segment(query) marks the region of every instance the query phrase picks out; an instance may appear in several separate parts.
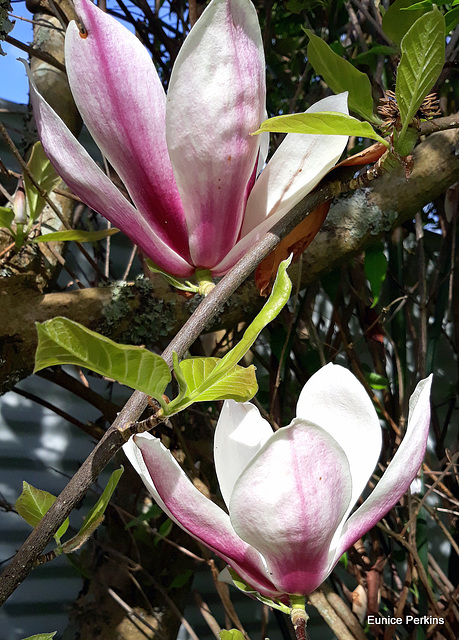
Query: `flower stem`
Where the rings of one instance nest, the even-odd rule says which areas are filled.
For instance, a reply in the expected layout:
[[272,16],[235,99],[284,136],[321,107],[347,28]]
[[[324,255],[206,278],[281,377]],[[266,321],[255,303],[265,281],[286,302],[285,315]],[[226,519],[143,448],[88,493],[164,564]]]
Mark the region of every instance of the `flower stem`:
[[305,610],[305,596],[290,596],[291,611],[290,615],[297,640],[309,640],[309,635],[307,632],[306,627],[309,617]]
[[210,271],[206,269],[196,269],[195,275],[198,285],[200,295],[206,296],[214,289],[215,285],[212,278]]

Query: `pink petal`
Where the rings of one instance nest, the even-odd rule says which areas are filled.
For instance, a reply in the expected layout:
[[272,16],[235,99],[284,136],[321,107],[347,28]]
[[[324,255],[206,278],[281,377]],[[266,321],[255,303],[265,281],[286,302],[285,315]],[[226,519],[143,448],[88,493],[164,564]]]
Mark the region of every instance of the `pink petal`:
[[[232,527],[228,515],[195,488],[168,450],[163,446],[159,439],[153,437],[149,434],[143,434],[134,437],[123,447],[134,467],[139,474],[153,497],[174,522],[229,563],[243,579],[261,593],[276,598],[278,593],[269,580],[259,554],[239,538]],[[132,448],[137,447],[141,453],[143,461]]]
[[321,427],[331,435],[344,451],[349,462],[352,479],[352,495],[349,507],[350,511],[365,488],[378,461],[381,449],[382,437],[380,423],[372,402],[363,386],[351,372],[338,365],[328,364],[312,376],[301,392],[297,406],[297,417],[311,421]]
[[410,400],[410,407],[407,431],[393,459],[375,488],[367,499],[348,520],[344,527],[334,559],[335,564],[343,553],[392,509],[408,489],[411,483],[416,476],[424,458],[430,423],[430,395],[432,375],[418,384]]
[[124,197],[111,181],[100,169],[58,116],[38,92],[30,72],[26,66],[30,84],[30,94],[36,123],[43,148],[56,170],[72,191],[93,209],[103,215],[117,227],[123,231],[149,256],[155,256],[155,262],[164,270],[179,276],[187,277],[193,273],[193,268],[187,263],[156,235],[150,224]]
[[[182,205],[175,181],[167,149],[165,134],[165,94],[149,54],[137,38],[112,17],[100,10],[88,0],[75,0],[76,10],[87,31],[87,35],[82,37],[75,22],[71,22],[66,33],[66,65],[70,84],[75,101],[86,125],[99,147],[121,177],[134,203],[161,239],[185,259],[189,261],[187,234]],[[158,264],[157,255],[151,255],[152,260]]]
[[249,135],[262,121],[265,110],[265,67],[262,40],[256,12],[252,4],[244,0],[213,0],[192,29],[180,51],[173,69],[167,99],[167,139],[169,151],[186,216],[193,263],[200,267],[212,268],[224,257],[237,240],[245,207],[247,187],[257,160],[259,141]]
[[351,482],[349,466],[345,453],[332,437],[318,426],[296,418],[290,426],[281,429],[272,435],[250,462],[235,484],[229,507],[231,521],[236,532],[248,543],[257,549],[265,558],[271,580],[279,591],[290,594],[308,594],[320,585],[327,575],[329,546],[336,529],[348,507],[351,495]]
[[262,418],[257,408],[250,403],[238,403],[232,400],[226,400],[221,411],[214,436],[214,457],[217,475],[221,492],[227,506],[229,504],[234,485],[239,476],[255,454],[259,451],[262,445],[272,436],[273,432],[268,422]]

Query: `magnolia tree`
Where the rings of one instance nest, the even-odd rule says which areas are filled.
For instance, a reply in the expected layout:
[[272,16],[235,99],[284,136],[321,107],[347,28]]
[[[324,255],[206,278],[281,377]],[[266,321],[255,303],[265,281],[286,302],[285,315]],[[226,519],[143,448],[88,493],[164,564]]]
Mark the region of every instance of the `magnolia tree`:
[[[196,593],[195,603],[216,638],[248,636],[230,597],[239,590],[251,598],[253,619],[262,611],[261,637],[268,633],[289,638],[289,616],[298,640],[308,637],[308,615],[315,607],[333,633],[338,638],[456,638],[458,633],[457,572],[457,482],[454,425],[458,326],[455,259],[459,166],[454,57],[457,50],[459,6],[435,2],[284,3],[223,0],[124,5],[78,1],[28,4],[36,19],[32,46],[15,39],[8,7],[2,10],[2,38],[30,55],[16,71],[28,75],[36,135],[11,125],[14,104],[4,113],[0,233],[2,265],[2,390],[7,391],[32,372],[71,391],[101,410],[101,420],[91,425],[72,420],[98,443],[58,497],[26,482],[15,504],[1,503],[35,528],[5,568],[0,581],[0,599],[3,604],[34,568],[63,554],[76,558],[87,582],[71,616],[80,637],[175,638],[181,622],[191,637],[198,638],[183,614],[197,565],[206,565],[226,613],[221,621]],[[122,462],[74,535],[68,533],[69,515],[114,456]],[[123,408],[90,387],[97,376],[135,390]],[[102,562],[91,542],[95,536],[105,551]],[[82,121],[90,135],[78,139]]]

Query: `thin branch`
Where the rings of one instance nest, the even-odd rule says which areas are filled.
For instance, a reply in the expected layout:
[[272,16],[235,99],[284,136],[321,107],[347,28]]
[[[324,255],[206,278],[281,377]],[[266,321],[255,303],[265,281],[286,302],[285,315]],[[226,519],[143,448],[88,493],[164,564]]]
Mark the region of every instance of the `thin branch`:
[[64,65],[55,58],[55,57],[48,53],[40,51],[29,45],[27,45],[12,37],[8,35],[4,38],[6,42],[14,46],[28,54],[41,60],[53,66],[62,72],[66,73],[66,69]]

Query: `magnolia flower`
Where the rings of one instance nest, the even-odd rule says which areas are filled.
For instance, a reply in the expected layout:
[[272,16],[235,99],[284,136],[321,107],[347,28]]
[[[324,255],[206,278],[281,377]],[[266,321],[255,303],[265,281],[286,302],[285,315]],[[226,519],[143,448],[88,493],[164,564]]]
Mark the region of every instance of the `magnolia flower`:
[[[97,8],[88,0],[73,0],[86,32],[80,32],[75,22],[69,23],[65,41],[66,66],[70,85],[77,106],[90,133],[125,185],[130,201],[113,185],[38,92],[30,74],[31,98],[38,130],[44,148],[56,170],[76,195],[129,236],[161,269],[180,277],[188,277],[198,269],[206,269],[218,276],[227,272],[256,240],[308,193],[337,161],[347,142],[347,136],[321,136],[289,134],[256,181],[257,168],[264,165],[267,145],[260,145],[260,136],[251,136],[265,118],[265,64],[261,33],[255,9],[249,0],[213,0],[188,35],[178,55],[171,76],[167,98],[149,54],[137,38],[113,18]],[[347,112],[347,93],[323,99],[308,110]]]
[[379,521],[401,498],[418,472],[425,452],[430,419],[430,378],[420,382],[410,400],[408,425],[404,439],[384,474],[369,496],[357,510],[351,513],[359,497],[364,490],[379,458],[382,436],[377,414],[364,388],[350,372],[340,366],[329,364],[311,377],[301,392],[297,407],[297,416],[290,425],[274,432],[251,403],[238,404],[230,400],[225,402],[215,432],[214,452],[217,477],[228,513],[201,494],[188,479],[174,458],[158,439],[147,433],[135,436],[123,447],[126,454],[155,500],[178,525],[220,556],[250,585],[262,595],[285,601],[285,595],[308,595],[327,578],[344,552]]

